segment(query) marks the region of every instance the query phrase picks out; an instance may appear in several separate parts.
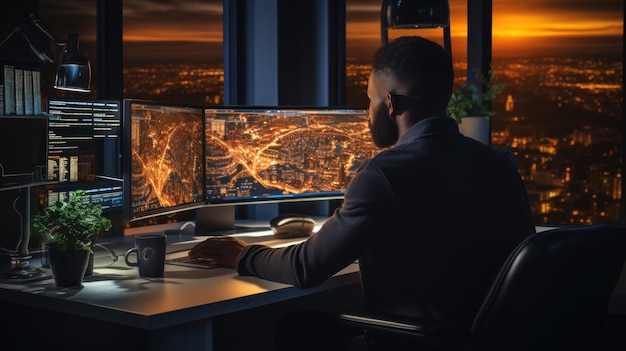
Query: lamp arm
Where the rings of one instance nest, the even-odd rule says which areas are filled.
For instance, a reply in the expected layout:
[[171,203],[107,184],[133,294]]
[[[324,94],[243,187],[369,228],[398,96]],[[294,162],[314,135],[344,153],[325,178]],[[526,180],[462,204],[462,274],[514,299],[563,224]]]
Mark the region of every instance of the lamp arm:
[[[56,45],[61,46],[66,46],[67,44],[66,42],[62,42],[60,41],[56,38],[42,26],[39,23],[40,20],[36,18],[32,13],[30,16],[33,21],[34,25],[43,33],[48,37],[55,42]],[[20,32],[20,30],[19,26],[16,26],[14,30],[10,33],[0,42],[0,46],[4,45],[6,41],[7,41],[15,34],[19,32]]]
[[68,43],[60,41],[41,25],[39,20],[34,14],[30,13],[27,17],[14,14],[14,21],[15,29],[6,37],[0,42],[0,46],[6,43],[8,39],[16,33],[20,32],[24,37],[28,43],[32,52],[42,61],[47,62],[53,62],[56,50],[55,47],[60,46],[66,47]]
[[67,41],[60,41],[40,24],[40,20],[31,12],[28,17],[17,14],[14,14],[14,23],[16,27],[4,38],[0,42],[0,46],[4,45],[10,37],[19,32],[24,36],[31,50],[41,61],[48,62],[53,62],[56,50],[56,46],[62,46],[63,50],[57,70],[54,87],[55,89],[82,92],[90,92],[91,70],[89,60],[86,55],[78,51],[78,34],[70,33]]
[[36,18],[34,14],[30,13],[30,17],[33,22],[33,23],[38,29],[52,40],[54,41],[57,46],[64,46],[68,44],[65,42],[60,41],[48,31],[39,23],[40,19]]
[[10,38],[16,33],[18,33],[20,31],[19,27],[17,27],[9,34],[0,42],[0,46],[1,46]]

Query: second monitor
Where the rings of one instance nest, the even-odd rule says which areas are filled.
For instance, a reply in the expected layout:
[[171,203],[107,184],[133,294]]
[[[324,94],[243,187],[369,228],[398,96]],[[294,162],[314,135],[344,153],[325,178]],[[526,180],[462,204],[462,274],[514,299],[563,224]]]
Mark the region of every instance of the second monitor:
[[160,215],[170,214],[204,205],[205,201],[203,160],[204,150],[204,125],[202,108],[147,101],[127,99],[124,103],[124,145],[123,149],[124,171],[124,217],[127,222]]
[[375,155],[377,150],[371,139],[367,123],[368,115],[366,110],[342,109],[292,109],[268,110],[249,108],[232,109],[205,109],[206,147],[206,190],[209,204],[313,197],[340,196],[360,165],[367,159]]
[[[225,108],[205,108],[205,165],[207,206],[212,207],[228,205],[255,204],[273,202],[326,200],[342,198],[344,190],[363,162],[376,154],[378,150],[372,141],[368,125],[368,111],[363,109],[337,108],[297,108],[225,107]],[[231,215],[222,210],[222,214],[213,216],[213,220]],[[210,224],[211,218],[198,218],[198,222]],[[233,226],[227,220],[221,226]]]

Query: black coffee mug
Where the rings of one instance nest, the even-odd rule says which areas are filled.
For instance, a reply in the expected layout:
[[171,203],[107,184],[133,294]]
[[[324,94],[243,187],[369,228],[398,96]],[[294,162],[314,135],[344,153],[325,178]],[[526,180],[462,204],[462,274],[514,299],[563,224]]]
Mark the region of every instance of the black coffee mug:
[[[124,255],[126,264],[132,267],[138,267],[140,277],[163,277],[166,251],[166,234],[144,234],[144,235],[135,235],[135,247],[128,250]],[[129,258],[134,255],[136,256],[136,261],[130,261]]]

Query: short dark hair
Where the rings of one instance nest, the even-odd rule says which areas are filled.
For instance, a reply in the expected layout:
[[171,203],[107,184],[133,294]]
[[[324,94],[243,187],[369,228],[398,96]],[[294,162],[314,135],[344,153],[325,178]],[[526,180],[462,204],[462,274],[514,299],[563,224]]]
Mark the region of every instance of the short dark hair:
[[374,72],[387,72],[409,87],[409,93],[413,96],[429,102],[431,109],[436,110],[446,109],[451,95],[454,81],[454,72],[450,55],[444,48],[434,42],[419,36],[402,36],[384,45],[376,51],[373,57],[372,66]]

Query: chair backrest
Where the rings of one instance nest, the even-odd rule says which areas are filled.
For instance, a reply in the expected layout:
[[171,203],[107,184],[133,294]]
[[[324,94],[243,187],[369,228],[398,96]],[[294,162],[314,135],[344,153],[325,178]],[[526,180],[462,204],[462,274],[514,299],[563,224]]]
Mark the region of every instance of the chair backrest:
[[603,224],[583,227],[564,227],[534,234],[529,237],[512,252],[498,275],[473,324],[472,329],[478,350],[592,350],[601,332],[604,320],[608,311],[608,305],[626,260],[626,228],[618,225]]

